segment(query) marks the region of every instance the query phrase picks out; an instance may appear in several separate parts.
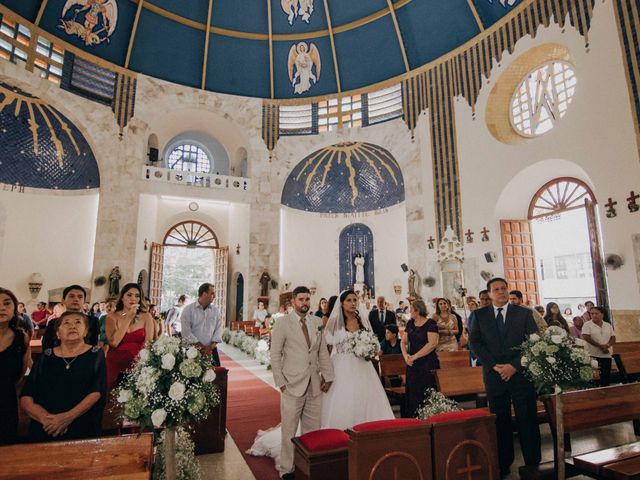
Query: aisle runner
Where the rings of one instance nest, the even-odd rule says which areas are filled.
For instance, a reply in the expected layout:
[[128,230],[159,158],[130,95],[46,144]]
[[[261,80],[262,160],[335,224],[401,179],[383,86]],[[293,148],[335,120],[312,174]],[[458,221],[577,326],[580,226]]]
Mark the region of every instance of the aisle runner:
[[229,370],[228,379],[227,428],[230,434],[255,477],[259,480],[278,480],[279,476],[275,469],[273,459],[266,457],[255,457],[245,454],[252,444],[254,440],[258,429],[266,429],[277,425],[280,421],[280,396],[277,391],[219,350],[222,365]]

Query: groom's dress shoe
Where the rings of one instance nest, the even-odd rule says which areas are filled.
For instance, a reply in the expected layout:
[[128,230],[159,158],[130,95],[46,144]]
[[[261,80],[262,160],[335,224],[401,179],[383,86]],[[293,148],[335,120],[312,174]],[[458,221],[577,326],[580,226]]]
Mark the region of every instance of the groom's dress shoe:
[[293,472],[291,473],[287,473],[282,475],[281,479],[284,480],[294,480],[294,474]]

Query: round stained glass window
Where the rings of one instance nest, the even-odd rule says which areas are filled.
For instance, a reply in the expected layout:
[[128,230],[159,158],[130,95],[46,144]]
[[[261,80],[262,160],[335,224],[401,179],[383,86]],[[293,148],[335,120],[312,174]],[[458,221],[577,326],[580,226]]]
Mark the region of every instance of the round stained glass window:
[[552,129],[555,125],[566,113],[575,93],[577,80],[573,66],[565,61],[551,61],[535,69],[524,78],[514,93],[511,103],[510,118],[513,128],[521,135],[528,137],[533,137],[541,135]]

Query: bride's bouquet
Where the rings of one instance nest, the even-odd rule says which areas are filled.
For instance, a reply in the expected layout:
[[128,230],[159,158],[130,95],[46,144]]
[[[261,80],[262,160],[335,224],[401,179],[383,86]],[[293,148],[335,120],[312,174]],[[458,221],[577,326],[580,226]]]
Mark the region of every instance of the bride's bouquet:
[[352,352],[355,356],[363,359],[369,361],[378,355],[380,347],[377,337],[371,330],[362,329],[351,334],[350,343]]

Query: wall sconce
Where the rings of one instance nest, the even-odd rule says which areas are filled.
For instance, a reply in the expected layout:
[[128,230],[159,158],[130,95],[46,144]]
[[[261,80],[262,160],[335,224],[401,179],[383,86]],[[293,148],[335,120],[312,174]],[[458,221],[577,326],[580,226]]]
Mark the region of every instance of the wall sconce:
[[240,253],[240,246],[239,242],[236,246],[236,255],[239,255]]
[[401,295],[402,291],[402,284],[400,280],[396,279],[395,281],[394,279],[393,285],[394,293],[397,295]]
[[36,299],[41,290],[43,283],[43,279],[41,274],[37,273],[33,273],[29,279],[28,286],[32,299]]
[[309,288],[311,295],[315,295],[317,290],[317,285],[315,281],[311,281],[309,285]]

